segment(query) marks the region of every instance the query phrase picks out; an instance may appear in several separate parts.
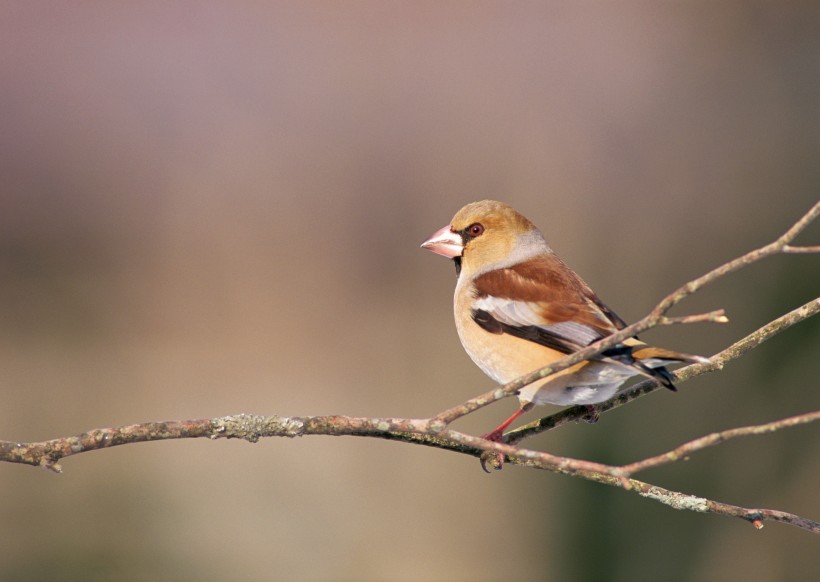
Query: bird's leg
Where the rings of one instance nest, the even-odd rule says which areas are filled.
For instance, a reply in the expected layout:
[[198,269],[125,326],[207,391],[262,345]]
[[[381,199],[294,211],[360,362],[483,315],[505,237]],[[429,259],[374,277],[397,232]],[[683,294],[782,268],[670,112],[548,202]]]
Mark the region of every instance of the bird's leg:
[[526,402],[521,405],[519,409],[492,431],[482,436],[483,439],[495,442],[500,442],[502,438],[504,430],[522,415],[533,408],[534,404],[531,402]]
[[[519,409],[492,431],[482,436],[483,439],[495,442],[501,442],[503,436],[504,430],[518,418],[525,413],[533,408],[534,404],[531,402],[526,402],[521,405]],[[504,458],[503,454],[490,451],[485,451],[480,458],[482,469],[486,472],[490,472],[487,468],[487,462],[491,462],[492,466],[497,469],[501,469],[503,466]]]

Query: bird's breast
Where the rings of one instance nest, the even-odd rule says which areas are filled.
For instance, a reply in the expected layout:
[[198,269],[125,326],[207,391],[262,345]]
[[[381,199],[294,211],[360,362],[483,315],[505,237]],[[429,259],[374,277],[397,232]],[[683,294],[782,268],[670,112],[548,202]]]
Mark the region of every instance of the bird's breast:
[[[491,333],[480,326],[472,319],[472,306],[474,296],[471,288],[458,285],[454,299],[454,310],[457,332],[467,354],[482,371],[499,384],[505,384],[564,358],[562,353],[549,347],[504,333]],[[636,373],[631,367],[613,362],[585,361],[547,378],[524,387],[519,394],[520,400],[540,404],[550,403],[562,405],[597,403],[610,398],[624,381]]]
[[563,355],[557,351],[539,344],[503,333],[493,333],[484,329],[475,322],[472,317],[474,296],[471,288],[459,285],[456,289],[454,300],[454,312],[456,328],[464,349],[479,368],[496,382],[505,383],[561,359]]

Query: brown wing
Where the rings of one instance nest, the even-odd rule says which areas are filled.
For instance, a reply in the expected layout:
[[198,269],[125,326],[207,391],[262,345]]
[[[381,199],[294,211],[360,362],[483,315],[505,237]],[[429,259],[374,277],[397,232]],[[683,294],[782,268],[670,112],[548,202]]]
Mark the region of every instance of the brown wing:
[[586,283],[555,255],[546,255],[540,258],[482,275],[475,279],[476,296],[474,318],[477,323],[489,331],[510,333],[569,353],[600,339],[626,326],[624,321],[598,299]]
[[[474,303],[473,318],[478,325],[492,333],[505,333],[567,353],[571,353],[625,327],[625,322],[599,299],[584,281],[555,255],[548,255],[541,258],[480,276],[475,280],[476,296]],[[602,353],[600,359],[615,360],[634,367],[636,372],[654,379],[671,390],[675,390],[670,373],[661,365],[665,361],[698,361],[694,357],[647,346],[634,337]]]

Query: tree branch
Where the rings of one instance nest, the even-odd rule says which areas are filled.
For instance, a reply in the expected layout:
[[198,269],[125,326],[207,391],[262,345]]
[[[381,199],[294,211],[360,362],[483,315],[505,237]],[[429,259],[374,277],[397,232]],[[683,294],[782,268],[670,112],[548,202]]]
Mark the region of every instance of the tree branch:
[[[493,442],[449,429],[448,425],[462,416],[516,392],[523,386],[603,352],[627,338],[657,326],[683,323],[728,321],[722,311],[668,318],[667,311],[686,297],[715,280],[763,258],[780,253],[820,253],[820,246],[793,247],[789,244],[820,212],[819,202],[776,241],[731,261],[684,285],[661,301],[647,316],[636,323],[558,362],[427,419],[369,418],[338,416],[312,416],[298,417],[239,415],[206,419],[144,423],[124,427],[95,429],[79,435],[32,443],[0,441],[0,461],[40,466],[61,473],[59,461],[67,456],[136,442],[186,438],[237,438],[253,442],[263,437],[293,437],[311,435],[358,436],[388,439],[434,447],[479,457],[489,451],[506,455],[511,463],[574,476],[628,490],[676,509],[739,517],[760,528],[765,520],[782,522],[819,534],[820,523],[778,510],[744,508],[665,489],[630,478],[636,472],[678,460],[691,453],[740,436],[759,434],[820,420],[820,410],[761,425],[736,428],[708,435],[684,444],[669,452],[619,467],[553,455],[516,446],[522,439],[580,418],[587,412],[581,407],[570,408],[508,433],[505,442]],[[717,370],[780,332],[820,311],[819,297],[772,321],[714,356],[708,362],[685,367],[676,373],[678,383]],[[618,407],[656,389],[658,384],[649,379],[597,406],[601,413]]]

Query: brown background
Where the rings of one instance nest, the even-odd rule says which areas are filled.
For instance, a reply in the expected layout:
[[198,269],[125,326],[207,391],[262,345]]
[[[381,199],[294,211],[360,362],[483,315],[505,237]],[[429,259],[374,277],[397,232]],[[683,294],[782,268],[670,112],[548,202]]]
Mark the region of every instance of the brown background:
[[[0,14],[0,439],[37,440],[133,422],[237,413],[426,416],[492,387],[462,352],[451,320],[452,266],[417,246],[466,202],[491,196],[511,203],[541,226],[552,245],[624,319],[635,320],[677,285],[778,235],[818,198],[820,135],[820,14],[816,3],[386,3],[69,3],[4,3]],[[130,446],[68,459],[62,477],[24,466],[0,466],[0,579],[168,579],[443,580],[552,579],[775,580],[820,578],[816,536],[773,524],[759,532],[737,520],[677,512],[614,489],[515,467],[487,476],[472,458],[376,440],[317,437],[249,443],[182,441]],[[714,430],[775,419],[820,406],[817,376],[818,321],[810,321],[778,337],[720,374],[687,383],[679,394],[658,393],[603,417],[599,425],[566,427],[531,443],[548,451],[613,463],[635,460]],[[818,427],[805,427],[700,453],[688,462],[644,474],[658,484],[734,503],[775,507],[820,519]],[[675,313],[726,307],[733,324],[658,330],[647,340],[707,355],[819,293],[817,256],[772,258],[706,290]],[[481,434],[513,410],[507,400],[457,425]],[[820,242],[816,225],[802,240]]]

